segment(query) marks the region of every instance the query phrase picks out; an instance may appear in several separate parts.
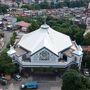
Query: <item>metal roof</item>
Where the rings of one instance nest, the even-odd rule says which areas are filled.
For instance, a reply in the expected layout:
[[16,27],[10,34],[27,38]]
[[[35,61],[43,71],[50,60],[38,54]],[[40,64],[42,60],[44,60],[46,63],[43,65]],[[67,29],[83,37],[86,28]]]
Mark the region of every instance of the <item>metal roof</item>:
[[43,24],[39,29],[27,34],[22,37],[18,44],[19,45],[25,49],[32,52],[30,53],[32,54],[36,52],[42,48],[45,47],[54,53],[58,55],[58,51],[59,52],[65,49],[70,47],[72,44],[70,37],[66,35],[56,31],[52,29],[49,25],[45,24]]
[[10,50],[7,52],[10,56],[11,55],[15,53],[17,52],[14,50],[13,46],[10,46]]

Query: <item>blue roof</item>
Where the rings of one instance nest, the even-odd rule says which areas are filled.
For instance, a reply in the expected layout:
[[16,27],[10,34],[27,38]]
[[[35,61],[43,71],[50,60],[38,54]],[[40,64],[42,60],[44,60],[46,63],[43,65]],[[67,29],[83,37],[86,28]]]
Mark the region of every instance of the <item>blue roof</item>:
[[39,84],[36,82],[27,82],[23,83],[25,86],[37,86]]

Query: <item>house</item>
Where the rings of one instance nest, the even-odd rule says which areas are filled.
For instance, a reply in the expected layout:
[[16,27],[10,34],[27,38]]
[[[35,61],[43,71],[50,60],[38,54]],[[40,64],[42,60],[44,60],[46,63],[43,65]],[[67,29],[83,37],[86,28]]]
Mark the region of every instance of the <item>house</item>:
[[[62,33],[56,31],[52,29],[49,25],[45,24],[43,24],[39,29],[32,32],[24,35],[18,43],[16,48],[12,48],[11,46],[10,50],[6,53],[8,53],[8,55],[12,57],[12,61],[15,63],[19,64],[20,68],[20,70],[24,68],[31,67],[29,68],[34,67],[50,67],[61,68],[65,68],[71,65],[72,64],[77,64],[80,70],[81,66],[81,65],[83,54],[82,49],[80,45],[77,45],[75,41],[71,41],[70,37]],[[13,52],[10,52],[11,51]]]
[[86,10],[87,12],[90,11],[90,3],[88,3],[87,7],[86,5]]
[[4,26],[3,22],[1,20],[0,22],[0,28],[1,30]]
[[22,30],[20,31],[22,31],[26,32],[29,26],[31,26],[31,24],[23,21],[19,21],[21,22],[17,22],[16,25],[17,26]]
[[86,45],[88,46],[82,46],[83,50],[86,51],[90,51],[90,45]]
[[17,18],[10,16],[5,16],[4,19],[5,20],[7,21],[7,25],[8,24],[15,26],[16,21],[17,23]]

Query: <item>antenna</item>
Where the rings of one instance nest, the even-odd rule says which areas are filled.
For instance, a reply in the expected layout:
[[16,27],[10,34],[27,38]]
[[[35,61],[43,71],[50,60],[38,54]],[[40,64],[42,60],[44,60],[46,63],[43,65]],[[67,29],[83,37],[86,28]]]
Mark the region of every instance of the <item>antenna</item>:
[[46,20],[47,18],[46,13],[46,9],[44,12],[44,24],[46,24]]
[[46,24],[46,18],[48,17],[44,16],[44,24]]

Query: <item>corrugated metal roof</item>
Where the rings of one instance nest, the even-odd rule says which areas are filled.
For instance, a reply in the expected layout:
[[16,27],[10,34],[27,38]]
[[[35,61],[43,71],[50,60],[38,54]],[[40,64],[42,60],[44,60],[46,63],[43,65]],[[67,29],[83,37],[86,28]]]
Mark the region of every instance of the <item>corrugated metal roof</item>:
[[23,36],[18,44],[19,45],[25,49],[32,52],[31,53],[31,54],[35,53],[35,52],[44,47],[45,47],[54,53],[58,55],[58,51],[59,52],[71,46],[72,44],[70,37],[66,35],[61,33],[54,30],[46,24],[42,25],[41,26],[39,29],[27,34]]

